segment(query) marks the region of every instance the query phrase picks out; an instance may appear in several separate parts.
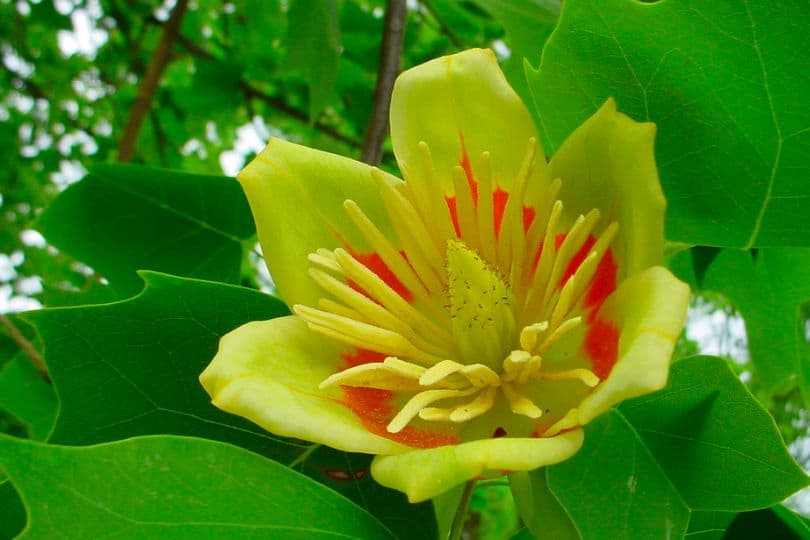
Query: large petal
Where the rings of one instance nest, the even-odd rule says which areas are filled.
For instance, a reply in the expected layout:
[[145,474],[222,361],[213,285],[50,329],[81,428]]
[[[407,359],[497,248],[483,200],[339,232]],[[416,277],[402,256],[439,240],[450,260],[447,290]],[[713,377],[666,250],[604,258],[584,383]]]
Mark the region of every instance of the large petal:
[[582,429],[575,429],[551,438],[507,438],[487,439],[388,456],[377,456],[372,463],[371,473],[380,484],[405,492],[411,502],[418,502],[432,498],[462,483],[489,473],[502,474],[511,472],[531,470],[566,460],[578,451],[583,441]]
[[[414,169],[422,158],[418,145],[423,141],[429,145],[437,172],[445,192],[452,192],[452,168],[460,164],[465,149],[477,178],[479,175],[480,157],[485,150],[491,153],[494,178],[500,186],[508,191],[519,170],[530,138],[538,139],[531,116],[518,96],[507,82],[492,51],[487,49],[472,49],[456,54],[436,59],[403,72],[396,81],[392,96],[390,119],[393,148],[398,161],[406,163]],[[544,179],[546,166],[540,149],[536,174]]]
[[[308,274],[308,254],[320,248],[350,247],[358,252],[364,250],[365,242],[350,220],[343,206],[345,199],[353,199],[384,234],[392,238],[392,232],[377,186],[370,176],[371,167],[347,158],[297,145],[280,139],[271,139],[267,146],[237,177],[246,193],[253,213],[266,262],[281,297],[290,305],[300,303],[314,306],[323,294]],[[384,176],[391,182],[400,182],[389,175]]]
[[655,124],[636,122],[617,111],[615,101],[611,98],[590,118],[572,133],[552,159],[550,164],[553,177],[562,179],[562,187],[559,197],[563,202],[568,221],[595,208],[600,210],[603,223],[618,221],[620,229],[613,247],[618,262],[620,279],[662,262],[663,254],[665,200],[661,189],[654,158]]
[[410,448],[369,432],[352,412],[340,402],[341,396],[339,389],[318,390],[318,384],[341,367],[341,353],[344,347],[309,330],[304,322],[294,316],[249,323],[231,332],[221,339],[218,353],[199,378],[216,406],[223,410],[246,418],[272,433],[320,443],[345,451],[371,453],[396,453],[406,451]]
[[675,277],[664,267],[652,267],[626,280],[601,308],[598,316],[611,322],[621,329],[619,341],[619,358],[607,379],[579,405],[578,423],[585,424],[622,401],[661,389],[666,385],[673,348],[684,325],[690,296],[689,287]]

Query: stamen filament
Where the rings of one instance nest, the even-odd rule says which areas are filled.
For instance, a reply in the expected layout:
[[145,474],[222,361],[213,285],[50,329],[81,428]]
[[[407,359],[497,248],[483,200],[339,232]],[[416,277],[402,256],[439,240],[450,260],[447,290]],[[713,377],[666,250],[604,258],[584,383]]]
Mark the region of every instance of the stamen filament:
[[413,294],[429,305],[433,305],[432,299],[414,270],[409,264],[397,251],[354,201],[347,199],[344,203],[344,208],[356,226],[375,252],[379,254],[383,261],[401,283]]
[[478,220],[479,234],[481,250],[481,254],[487,262],[493,265],[497,264],[497,247],[494,226],[494,212],[492,194],[494,192],[492,182],[491,157],[488,151],[481,154],[481,165],[479,175]]
[[497,390],[495,387],[487,387],[480,392],[476,398],[466,404],[455,408],[449,415],[449,420],[458,423],[465,422],[482,415],[492,408]]
[[[448,330],[439,326],[429,319],[405,300],[382,279],[345,250],[338,248],[334,253],[336,260],[344,274],[365,290],[371,293],[376,301],[380,303],[393,314],[401,319],[412,328],[421,330],[438,345],[444,348],[445,356],[450,356],[454,348],[452,337]],[[449,319],[445,313],[443,313],[445,319]]]
[[587,386],[592,388],[599,384],[600,380],[592,371],[582,368],[566,370],[535,373],[532,378],[544,380],[558,380],[577,379],[584,383]]
[[304,319],[313,330],[326,334],[343,342],[357,347],[374,350],[378,352],[392,356],[405,357],[431,366],[442,359],[419,349],[399,333],[335,314],[298,304],[293,307],[294,313]]
[[417,274],[431,293],[441,292],[442,286],[443,256],[430,240],[430,236],[424,224],[409,201],[384,178],[379,170],[373,168],[371,175],[378,185],[383,202],[388,212],[389,217],[398,235],[409,260]]
[[502,384],[501,388],[513,413],[522,415],[534,419],[540,418],[544,412],[529,399],[521,394],[514,388],[513,383],[505,383]]
[[477,250],[479,246],[478,235],[477,214],[470,190],[470,186],[464,168],[457,166],[452,169],[452,175],[456,205],[456,213],[459,225],[461,237],[467,246]]
[[464,397],[480,391],[477,387],[464,390],[453,390],[445,389],[427,390],[414,395],[398,413],[394,417],[387,426],[387,431],[391,433],[397,433],[406,427],[408,423],[418,415],[420,410],[437,401],[452,398]]

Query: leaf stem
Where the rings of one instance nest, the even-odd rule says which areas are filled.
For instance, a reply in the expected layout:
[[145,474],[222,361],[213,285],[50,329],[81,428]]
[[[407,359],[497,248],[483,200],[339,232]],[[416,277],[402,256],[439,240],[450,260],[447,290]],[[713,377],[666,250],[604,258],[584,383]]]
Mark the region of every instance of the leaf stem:
[[450,532],[449,531],[448,540],[460,540],[463,532],[466,521],[469,504],[477,482],[476,480],[471,480],[466,483],[454,517]]
[[46,365],[42,356],[28,339],[20,331],[9,317],[5,315],[0,315],[0,326],[3,326],[11,339],[15,342],[20,349],[29,359],[45,381],[50,384],[51,380]]

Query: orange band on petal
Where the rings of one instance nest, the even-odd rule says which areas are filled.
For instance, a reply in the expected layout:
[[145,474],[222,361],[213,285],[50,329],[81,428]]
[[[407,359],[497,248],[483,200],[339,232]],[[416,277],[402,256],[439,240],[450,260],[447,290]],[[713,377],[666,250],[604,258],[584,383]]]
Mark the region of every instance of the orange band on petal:
[[618,357],[618,342],[620,334],[619,328],[610,322],[597,317],[590,324],[583,345],[583,351],[591,361],[592,370],[595,375],[603,380],[608,376],[616,362]]
[[370,388],[343,386],[344,398],[343,403],[352,410],[365,427],[372,433],[415,448],[430,448],[457,444],[461,441],[454,435],[434,432],[409,426],[396,433],[389,432],[386,427],[394,415],[394,409],[389,405],[389,401],[394,397],[394,392]]
[[[380,255],[376,252],[366,253],[361,253],[348,249],[349,253],[362,264],[381,279],[392,289],[404,299],[410,302],[412,298],[412,293],[396,276],[385,263]],[[350,281],[349,285],[359,292],[365,292],[356,284]],[[404,256],[403,252],[399,253]]]

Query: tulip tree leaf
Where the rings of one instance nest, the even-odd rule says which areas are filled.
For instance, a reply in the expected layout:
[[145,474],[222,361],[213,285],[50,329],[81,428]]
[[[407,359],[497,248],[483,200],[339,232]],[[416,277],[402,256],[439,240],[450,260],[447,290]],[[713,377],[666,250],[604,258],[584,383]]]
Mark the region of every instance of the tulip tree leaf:
[[146,285],[142,293],[131,299],[106,305],[50,309],[27,314],[26,318],[36,326],[44,343],[46,361],[61,404],[50,441],[63,444],[91,444],[140,435],[165,433],[196,436],[227,441],[287,462],[291,461],[301,447],[277,439],[247,421],[216,409],[198,381],[198,376],[216,352],[220,336],[246,322],[288,314],[286,307],[277,299],[250,289],[148,272],[142,272]]
[[764,538],[777,538],[787,540],[807,540],[810,536],[810,528],[806,519],[792,512],[783,505],[777,505],[771,508],[738,514],[728,528],[723,540],[758,540]]
[[357,454],[341,452],[324,446],[319,446],[301,462],[300,471],[350,499],[369,512],[386,525],[396,537],[401,539],[418,538],[437,538],[437,526],[431,502],[427,501],[419,504],[409,504],[404,493],[379,485],[370,475],[370,466],[373,456],[365,454]]
[[806,89],[810,84],[810,13],[802,0],[785,0],[774,3],[748,0],[643,2],[635,0],[572,0],[565,2],[558,26],[546,44],[539,69],[526,71],[541,121],[540,129],[552,154],[565,138],[610,96],[617,97],[619,109],[637,120],[649,120],[658,123],[657,161],[668,204],[666,228],[668,239],[696,244],[736,247],[810,246],[810,229],[807,225],[807,202],[810,197],[810,185],[805,181],[810,171],[810,109],[806,105]]
[[808,478],[787,451],[772,419],[734,374],[725,361],[714,357],[697,356],[673,364],[668,387],[664,390],[629,401],[620,408],[690,508],[700,510],[744,511],[773,505],[808,484]]
[[[8,480],[0,481],[0,538],[7,539],[16,538],[25,526],[26,522],[26,514],[19,496],[13,485]],[[0,466],[0,471],[2,471],[2,466]]]
[[109,280],[111,286],[123,296],[136,294],[142,286],[136,270],[147,269],[204,279],[234,283],[239,281],[244,241],[256,234],[249,207],[240,186],[232,178],[183,173],[137,166],[99,164],[82,180],[61,193],[39,220],[38,227],[51,244],[86,263]]
[[56,397],[52,387],[44,381],[40,374],[27,357],[20,353],[0,371],[0,408],[12,414],[27,426],[30,437],[36,440],[45,440],[53,425],[58,405]]
[[501,66],[510,84],[523,99],[528,103],[531,97],[526,81],[523,64],[525,58],[534,63],[540,59],[540,50],[556,24],[562,2],[558,0],[474,0],[474,2],[492,15],[504,28],[510,49],[510,55]]
[[583,447],[574,457],[548,469],[548,481],[551,491],[567,510],[583,540],[608,538],[617,539],[634,539],[681,538],[686,531],[689,518],[689,509],[673,484],[663,471],[634,429],[620,413],[611,411],[589,425]]
[[524,472],[512,474],[509,478],[512,490],[521,518],[525,524],[528,531],[538,538],[553,538],[559,540],[579,540],[580,536],[571,519],[556,497],[549,488],[547,479],[548,467],[530,473]]
[[0,435],[0,462],[21,494],[29,515],[29,524],[21,538],[63,538],[68,530],[70,538],[212,538],[241,537],[277,539],[317,538],[331,539],[348,538],[386,539],[394,538],[386,528],[369,514],[341,496],[284,466],[240,448],[209,440],[171,436],[150,436],[87,447],[70,447],[40,444]]
[[[255,451],[284,463],[300,465],[301,471],[336,490],[375,514],[394,532],[420,531],[420,537],[435,536],[435,524],[429,504],[409,505],[403,494],[380,486],[367,475],[369,456],[357,456],[323,448],[312,454],[306,452],[305,444],[275,437],[240,417],[225,413],[214,407],[198,381],[198,376],[216,352],[220,337],[243,323],[288,314],[286,307],[277,299],[249,289],[143,271],[146,286],[141,294],[131,299],[112,304],[35,312],[27,315],[38,329],[45,344],[45,358],[62,403],[51,441],[64,444],[92,444],[141,435],[169,433],[202,437],[229,442]],[[419,518],[416,524],[402,517],[406,512]]]
[[801,322],[801,306],[810,300],[810,249],[764,249],[759,251],[755,262],[748,253],[730,250],[723,251],[708,270],[704,288],[722,293],[741,313],[745,321],[750,356],[760,383],[768,392],[783,395],[798,384],[806,405],[810,408],[810,349]]
[[709,511],[693,511],[690,516],[689,527],[687,534],[689,540],[722,540],[728,527],[738,514],[731,512]]
[[331,98],[337,79],[340,50],[340,31],[336,0],[292,0],[288,16],[288,28],[286,38],[286,44],[289,51],[288,63],[294,69],[302,73],[309,86],[309,119],[313,122],[317,119]]
[[[682,536],[692,517],[697,520],[693,525],[694,534],[707,534],[731,521],[724,512],[737,512],[772,506],[808,484],[808,478],[787,452],[772,419],[742,384],[724,361],[718,358],[697,356],[673,364],[668,386],[664,390],[631,400],[587,426],[584,448],[571,459],[548,469],[548,488],[568,513],[583,540],[594,538],[665,538]],[[530,473],[542,493],[541,470]]]

